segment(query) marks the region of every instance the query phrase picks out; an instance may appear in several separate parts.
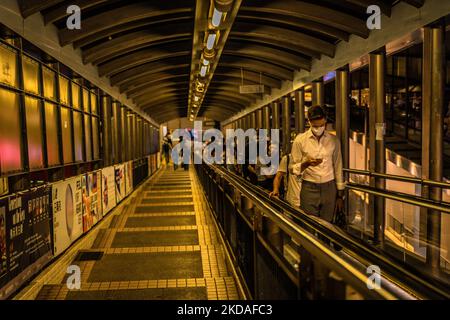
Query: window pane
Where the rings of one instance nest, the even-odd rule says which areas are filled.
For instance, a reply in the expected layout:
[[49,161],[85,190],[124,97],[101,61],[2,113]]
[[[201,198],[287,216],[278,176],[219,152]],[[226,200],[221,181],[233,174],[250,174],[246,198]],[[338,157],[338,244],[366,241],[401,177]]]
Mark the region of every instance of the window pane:
[[75,156],[75,161],[83,161],[83,151],[82,130],[82,113],[74,111],[73,115],[74,123],[74,136]]
[[0,106],[2,114],[0,118],[0,172],[5,173],[22,169],[21,146],[21,135],[19,109],[19,95],[11,91],[0,88]]
[[11,86],[17,87],[17,52],[10,48],[0,44],[0,82],[5,83]]
[[99,121],[97,117],[92,117],[92,125],[93,143],[94,155],[94,159],[98,159],[100,158],[99,143]]
[[60,101],[62,104],[69,105],[69,96],[68,92],[69,88],[69,80],[66,78],[62,76],[59,76],[59,87],[60,93],[59,91],[60,97]]
[[57,122],[58,124],[57,111],[57,106],[51,103],[45,102],[45,111],[46,131],[47,153],[48,165],[52,166],[60,164],[59,157],[58,129]]
[[89,91],[87,89],[83,88],[82,90],[83,106],[83,110],[86,112],[90,112],[89,99]]
[[61,126],[62,130],[63,150],[63,159],[65,164],[73,162],[72,138],[71,129],[72,131],[72,123],[70,115],[70,109],[62,107],[61,110]]
[[22,63],[24,83],[24,90],[37,94],[39,93],[38,79],[39,75],[39,66],[37,62],[25,56],[23,56]]
[[84,116],[85,136],[86,156],[86,161],[91,161],[92,159],[92,153],[91,134],[90,115],[86,114]]
[[89,94],[91,95],[91,102],[90,100],[91,106],[91,112],[96,115],[98,115],[98,114],[97,97],[98,96],[93,93]]
[[80,97],[81,87],[75,83],[72,82],[72,106],[76,109],[80,109]]
[[40,106],[40,101],[34,98],[26,96],[25,99],[25,103],[27,132],[28,152],[29,165],[30,169],[35,169],[44,167],[43,156],[42,122]]
[[43,75],[44,97],[48,98],[53,100],[56,99],[55,90],[55,72],[45,67],[43,67]]

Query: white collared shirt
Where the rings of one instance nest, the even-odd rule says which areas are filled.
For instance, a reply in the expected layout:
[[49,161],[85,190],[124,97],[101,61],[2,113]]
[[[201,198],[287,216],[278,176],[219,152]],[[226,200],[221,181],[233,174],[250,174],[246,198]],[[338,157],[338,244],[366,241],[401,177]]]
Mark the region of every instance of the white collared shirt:
[[[319,142],[310,129],[304,133],[297,136],[293,143],[291,153],[294,161],[293,172],[297,175],[301,175],[302,179],[303,180],[315,183],[325,183],[334,180],[336,181],[337,190],[343,190],[345,187],[345,183],[343,175],[343,169],[340,143],[337,137],[325,131]],[[310,166],[301,173],[301,164],[310,159],[323,159],[322,163],[316,166]]]

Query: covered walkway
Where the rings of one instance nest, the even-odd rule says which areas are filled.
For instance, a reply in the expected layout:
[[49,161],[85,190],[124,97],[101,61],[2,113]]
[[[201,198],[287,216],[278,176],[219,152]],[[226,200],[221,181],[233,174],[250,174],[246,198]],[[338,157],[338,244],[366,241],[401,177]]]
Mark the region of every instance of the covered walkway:
[[67,284],[68,273],[58,284],[57,279],[44,284],[36,298],[42,300],[64,299],[75,300],[178,299],[182,300],[201,299],[238,299],[239,295],[232,273],[226,262],[225,252],[201,190],[193,172],[169,169],[163,170],[132,195],[129,203],[107,221],[107,225],[102,224],[91,247],[80,250],[71,263],[81,268],[81,290],[69,290]]

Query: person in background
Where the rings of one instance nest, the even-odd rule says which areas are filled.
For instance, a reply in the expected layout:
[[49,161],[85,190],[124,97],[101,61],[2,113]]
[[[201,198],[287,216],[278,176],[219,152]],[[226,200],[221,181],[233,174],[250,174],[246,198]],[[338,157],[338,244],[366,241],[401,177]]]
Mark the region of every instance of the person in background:
[[[267,190],[271,190],[273,185],[274,177],[275,179],[275,174],[271,175],[263,174],[261,169],[265,167],[265,168],[269,168],[272,164],[263,164],[259,156],[257,160],[256,164],[250,164],[248,165],[248,169],[250,173],[250,175],[254,177],[252,183],[257,185]],[[267,144],[268,155],[270,156],[272,151],[271,149],[272,147],[270,141],[268,141]]]
[[270,194],[270,197],[280,197],[280,189],[283,179],[284,181],[284,199],[291,205],[296,208],[300,208],[300,185],[299,181],[292,171],[293,169],[293,163],[292,156],[293,155],[289,154],[282,157],[277,173],[274,179],[273,186],[273,190]]
[[163,139],[163,143],[162,148],[163,154],[165,161],[166,165],[168,165],[170,160],[170,153],[173,146],[172,143],[171,137],[169,132],[167,132]]

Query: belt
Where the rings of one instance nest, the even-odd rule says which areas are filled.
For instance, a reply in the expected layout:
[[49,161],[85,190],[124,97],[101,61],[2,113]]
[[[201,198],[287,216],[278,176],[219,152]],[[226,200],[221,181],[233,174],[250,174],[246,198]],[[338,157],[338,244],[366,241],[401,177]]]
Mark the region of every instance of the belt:
[[316,186],[325,186],[330,184],[334,184],[335,183],[335,179],[331,180],[327,182],[321,183],[317,183],[306,180],[304,180],[303,179],[302,184],[308,184]]

